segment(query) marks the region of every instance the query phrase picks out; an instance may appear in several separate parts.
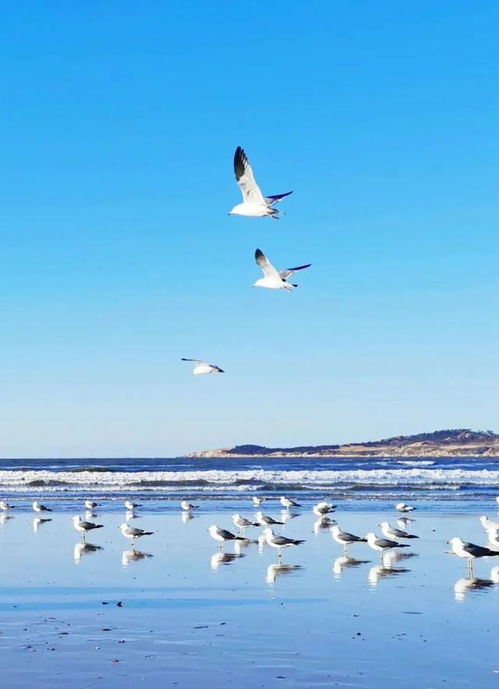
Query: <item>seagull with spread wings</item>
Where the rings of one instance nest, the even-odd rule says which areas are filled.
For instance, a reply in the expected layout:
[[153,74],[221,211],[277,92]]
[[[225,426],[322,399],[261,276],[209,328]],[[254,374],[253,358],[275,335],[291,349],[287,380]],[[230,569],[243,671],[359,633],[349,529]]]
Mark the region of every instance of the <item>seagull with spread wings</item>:
[[215,365],[209,364],[200,360],[196,359],[188,358],[182,358],[181,361],[190,361],[195,363],[193,374],[196,375],[214,373],[224,373],[224,371],[219,367]]
[[242,193],[243,198],[243,202],[233,207],[228,215],[236,215],[254,217],[264,217],[269,216],[275,219],[279,218],[279,211],[273,206],[291,193],[291,191],[283,194],[279,194],[265,197],[262,193],[255,180],[251,166],[243,149],[239,145],[236,149],[234,157],[234,170],[237,183]]
[[284,289],[291,291],[299,285],[288,282],[288,278],[292,276],[294,272],[308,268],[312,264],[307,264],[279,271],[274,267],[260,249],[256,249],[255,254],[256,263],[260,266],[265,276],[256,281],[252,287],[262,287],[270,289]]

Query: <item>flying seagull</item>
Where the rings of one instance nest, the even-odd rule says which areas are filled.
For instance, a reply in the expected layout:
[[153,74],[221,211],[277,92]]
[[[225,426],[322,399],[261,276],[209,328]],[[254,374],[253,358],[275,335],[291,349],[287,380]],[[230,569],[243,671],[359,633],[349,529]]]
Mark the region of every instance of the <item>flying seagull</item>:
[[256,249],[255,254],[256,263],[260,266],[265,276],[256,281],[252,287],[261,287],[271,289],[284,289],[291,291],[299,285],[288,282],[288,278],[290,278],[294,272],[308,268],[312,264],[307,264],[278,271],[270,262],[260,249]]
[[224,373],[224,371],[219,367],[215,365],[209,364],[200,360],[196,359],[188,358],[182,358],[181,361],[187,361],[196,362],[193,371],[194,375],[206,374],[215,373]]
[[279,218],[279,212],[274,205],[292,192],[265,197],[262,193],[255,180],[251,166],[243,149],[239,145],[236,149],[234,157],[234,170],[237,183],[242,193],[243,198],[243,202],[233,207],[228,215],[236,215],[254,217],[262,217],[269,216],[275,219]]

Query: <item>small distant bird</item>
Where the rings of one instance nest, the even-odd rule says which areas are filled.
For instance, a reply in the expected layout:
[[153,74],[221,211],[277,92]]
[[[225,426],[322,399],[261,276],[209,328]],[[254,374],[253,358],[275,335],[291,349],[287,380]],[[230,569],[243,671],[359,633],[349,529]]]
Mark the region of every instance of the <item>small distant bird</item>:
[[469,562],[477,558],[493,556],[499,556],[499,552],[490,549],[486,547],[467,542],[462,541],[462,539],[458,537],[453,537],[448,542],[451,546],[453,553],[459,557],[468,559]]
[[135,509],[142,506],[142,505],[138,503],[134,503],[134,502],[128,499],[127,499],[124,504],[126,510],[131,511],[133,512],[134,510]]
[[287,509],[291,508],[292,507],[300,507],[301,505],[295,501],[287,497],[283,496],[281,497],[280,498],[280,504]]
[[265,255],[260,249],[256,249],[255,254],[255,260],[262,270],[264,277],[257,280],[252,287],[260,287],[270,289],[284,289],[290,292],[299,285],[287,281],[295,272],[308,268],[312,264],[306,264],[291,268],[286,269],[279,271],[274,267]]
[[357,542],[366,542],[366,538],[363,538],[347,532],[342,531],[337,525],[333,525],[330,530],[333,539],[343,546],[346,551],[347,546]]
[[378,538],[372,531],[366,535],[367,542],[370,547],[375,550],[379,552],[383,552],[390,549],[395,548],[403,548],[410,546],[406,544],[399,543],[393,540],[384,538]]
[[242,530],[248,527],[254,527],[259,526],[259,524],[251,521],[244,517],[238,513],[237,513],[232,516],[233,523]]
[[313,507],[313,512],[315,515],[320,517],[333,511],[336,509],[336,506],[324,501],[317,504]]
[[132,547],[136,539],[145,536],[151,535],[155,532],[148,531],[135,527],[130,526],[126,523],[122,523],[120,526],[121,531],[124,536],[132,541]]
[[499,522],[494,521],[487,518],[487,516],[483,515],[479,517],[479,519],[485,531],[494,530],[498,530],[499,528]]
[[416,535],[410,534],[403,530],[395,528],[390,526],[389,522],[385,521],[378,525],[381,529],[383,535],[388,539],[409,539],[420,538]]
[[14,507],[10,504],[2,500],[1,502],[0,500],[0,511],[7,511],[13,508]]
[[253,505],[257,507],[258,507],[265,501],[265,497],[255,496],[253,496],[252,499]]
[[208,531],[213,539],[219,542],[222,546],[227,541],[242,541],[247,540],[243,537],[237,536],[231,532],[227,530],[221,528],[215,525],[211,525],[208,529]]
[[395,509],[400,512],[406,513],[409,512],[413,511],[417,508],[408,505],[403,502],[400,502],[395,505]]
[[188,361],[196,363],[193,369],[193,375],[208,374],[215,373],[219,374],[225,372],[221,368],[215,365],[209,364],[203,361],[197,359],[187,358],[182,358],[181,361]]
[[185,511],[189,511],[195,509],[199,508],[198,507],[197,505],[194,505],[189,502],[185,500],[184,499],[181,503],[181,509]]
[[236,149],[234,157],[234,170],[237,183],[242,193],[243,202],[234,206],[228,214],[251,217],[262,217],[269,216],[277,220],[279,216],[279,210],[273,207],[275,204],[293,192],[290,192],[264,197],[255,180],[251,166],[243,149],[239,145]]
[[274,534],[272,528],[266,527],[263,532],[267,545],[274,548],[278,550],[278,556],[281,557],[281,549],[292,546],[296,546],[304,542],[304,540],[300,540],[288,538],[278,535]]
[[72,517],[72,518],[75,529],[83,534],[83,541],[85,538],[87,532],[96,529],[103,528],[103,525],[81,520],[80,516],[76,515]]
[[84,505],[86,509],[87,510],[91,512],[92,510],[98,506],[98,503],[91,500],[85,500]]
[[52,509],[45,506],[37,501],[32,502],[32,507],[35,512],[41,512],[52,511]]
[[262,525],[273,525],[277,524],[282,525],[283,523],[284,522],[276,520],[268,515],[264,515],[263,512],[259,511],[256,514],[256,518],[259,524]]

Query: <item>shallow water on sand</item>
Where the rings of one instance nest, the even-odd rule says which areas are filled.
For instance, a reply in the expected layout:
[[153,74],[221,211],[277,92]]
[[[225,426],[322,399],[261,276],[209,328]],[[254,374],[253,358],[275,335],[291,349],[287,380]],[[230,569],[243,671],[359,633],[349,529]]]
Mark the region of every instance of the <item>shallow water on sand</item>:
[[[466,563],[446,553],[448,539],[455,535],[480,543],[486,543],[477,515],[498,513],[492,501],[445,512],[436,504],[433,509],[415,513],[409,530],[418,535],[404,551],[411,556],[381,564],[379,555],[363,544],[352,546],[348,562],[327,529],[314,529],[315,518],[308,502],[275,531],[307,542],[284,552],[280,568],[275,551],[250,543],[239,552],[229,543],[224,551],[238,556],[225,563],[217,543],[206,532],[211,523],[232,529],[230,505],[201,512],[185,522],[177,511],[140,511],[133,524],[156,532],[138,542],[135,554],[118,529],[125,515],[114,510],[98,512],[92,520],[105,525],[86,539],[98,548],[82,550],[67,511],[49,513],[51,520],[33,529],[33,514],[23,511],[0,524],[1,577],[0,604],[0,648],[3,686],[18,689],[43,683],[44,689],[104,687],[126,689],[157,681],[166,687],[311,687],[428,688],[445,686],[482,688],[497,687],[499,677],[498,631],[499,593],[499,557],[475,562],[473,581],[466,577]],[[341,504],[334,517],[343,529],[360,534],[375,529],[384,518],[394,523],[397,515],[390,506],[343,510]],[[284,516],[275,501],[265,503],[265,511],[277,518]],[[234,501],[232,509],[253,517],[252,508],[242,509],[241,501]],[[248,529],[247,536],[256,540],[261,529]]]

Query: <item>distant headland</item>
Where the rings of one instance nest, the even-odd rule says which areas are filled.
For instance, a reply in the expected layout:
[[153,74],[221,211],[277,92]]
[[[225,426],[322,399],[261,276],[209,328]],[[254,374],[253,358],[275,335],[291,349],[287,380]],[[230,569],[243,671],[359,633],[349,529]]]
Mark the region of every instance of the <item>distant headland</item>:
[[303,446],[284,448],[273,448],[250,444],[218,449],[193,452],[189,456],[195,458],[207,458],[222,457],[231,458],[254,457],[261,458],[284,457],[302,457],[306,456],[321,457],[441,457],[464,456],[499,456],[499,435],[491,431],[474,431],[470,429],[451,429],[406,436],[398,436],[370,442],[311,446]]

